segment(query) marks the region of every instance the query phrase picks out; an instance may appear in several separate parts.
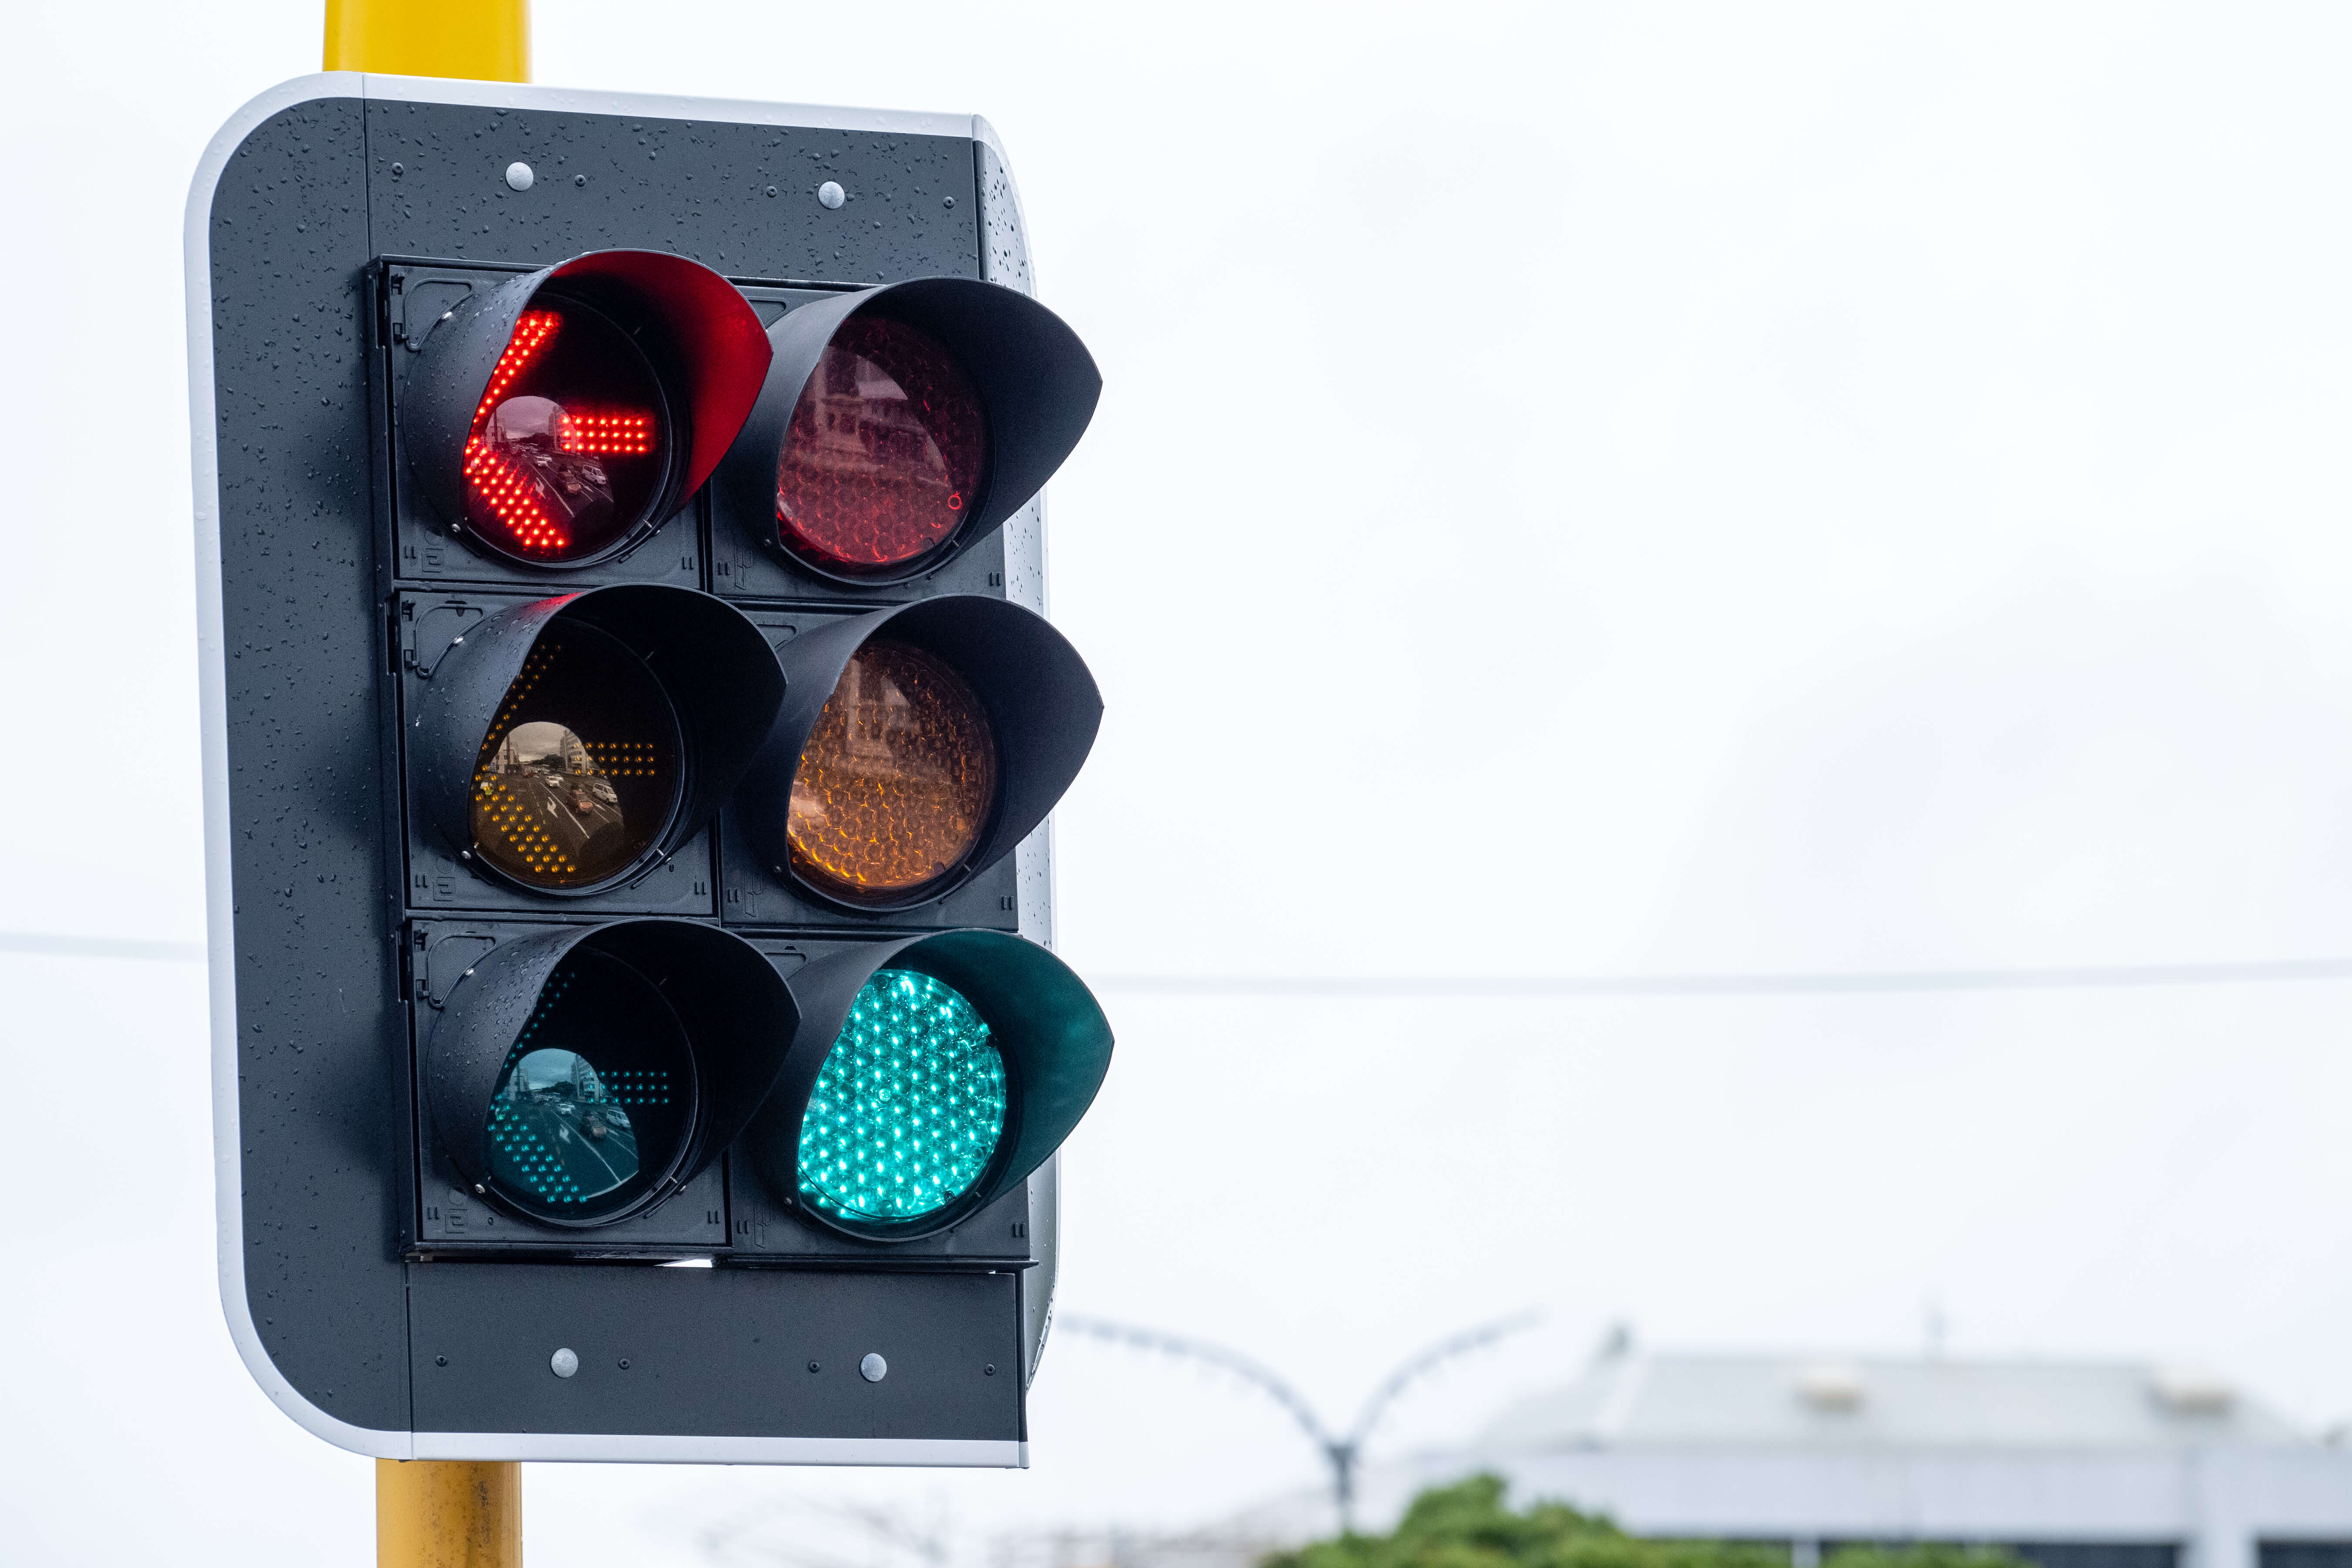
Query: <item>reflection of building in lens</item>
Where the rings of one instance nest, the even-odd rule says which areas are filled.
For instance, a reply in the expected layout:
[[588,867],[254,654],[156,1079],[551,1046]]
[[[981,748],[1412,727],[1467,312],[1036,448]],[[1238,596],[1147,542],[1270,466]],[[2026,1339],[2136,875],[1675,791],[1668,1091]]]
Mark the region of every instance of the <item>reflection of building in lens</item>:
[[977,694],[945,663],[909,646],[877,640],[863,646],[845,668],[803,750],[788,805],[787,837],[794,871],[831,893],[852,899],[908,894],[949,877],[977,844],[994,803],[996,766],[994,738]]
[[961,368],[939,342],[904,323],[876,317],[856,317],[834,335],[800,397],[777,466],[777,517],[783,542],[829,566],[873,570],[910,562],[945,542],[971,512],[985,458],[985,426],[978,395]]
[[[463,457],[467,516],[480,532],[536,559],[565,560],[593,553],[637,523],[658,479],[662,423],[653,409],[658,395],[642,354],[625,335],[593,313],[575,308],[568,310],[530,310],[520,318],[477,409]],[[620,396],[626,407],[586,406],[580,398],[592,386],[599,396]]]
[[615,842],[625,837],[625,824],[617,788],[604,774],[586,743],[570,728],[548,721],[518,724],[501,738],[487,765],[478,776],[477,802],[491,828],[532,871],[561,878],[575,874],[608,857],[599,841]]
[[492,1171],[505,1186],[557,1207],[591,1202],[619,1188],[638,1174],[640,1161],[635,1131],[616,1084],[610,1087],[585,1057],[558,1047],[521,1051],[520,1045],[493,1100],[489,1124]]

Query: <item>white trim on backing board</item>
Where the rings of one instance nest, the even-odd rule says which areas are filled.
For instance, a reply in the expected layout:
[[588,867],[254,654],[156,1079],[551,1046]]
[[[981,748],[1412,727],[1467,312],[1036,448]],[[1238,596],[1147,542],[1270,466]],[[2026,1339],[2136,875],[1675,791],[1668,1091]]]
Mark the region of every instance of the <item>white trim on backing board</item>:
[[184,226],[197,590],[197,615],[218,1280],[225,1319],[242,1361],[266,1395],[299,1426],[341,1448],[377,1458],[820,1465],[1026,1468],[1024,1441],[682,1436],[620,1434],[430,1433],[368,1428],[342,1421],[311,1403],[278,1370],[259,1339],[246,1289],[233,930],[225,647],[208,221],[220,176],[244,139],[271,116],[300,103],[333,99],[369,99],[960,137],[997,144],[993,131],[976,116],[797,106],[340,72],[299,77],[267,89],[233,113],[207,145],[192,180]]

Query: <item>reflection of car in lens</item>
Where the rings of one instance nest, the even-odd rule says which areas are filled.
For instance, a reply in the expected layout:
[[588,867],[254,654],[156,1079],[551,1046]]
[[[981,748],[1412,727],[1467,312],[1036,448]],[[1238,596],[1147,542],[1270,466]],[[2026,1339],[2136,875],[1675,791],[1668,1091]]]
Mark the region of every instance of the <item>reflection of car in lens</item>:
[[497,819],[508,840],[525,846],[555,869],[566,871],[597,863],[605,858],[604,845],[626,837],[618,791],[599,769],[587,745],[569,728],[548,721],[519,724],[501,740],[488,771],[492,786],[499,792]]
[[557,1047],[523,1051],[520,1049],[493,1102],[490,1125],[491,1163],[504,1188],[557,1209],[590,1202],[621,1187],[638,1174],[640,1162],[635,1129],[620,1095],[582,1055]]

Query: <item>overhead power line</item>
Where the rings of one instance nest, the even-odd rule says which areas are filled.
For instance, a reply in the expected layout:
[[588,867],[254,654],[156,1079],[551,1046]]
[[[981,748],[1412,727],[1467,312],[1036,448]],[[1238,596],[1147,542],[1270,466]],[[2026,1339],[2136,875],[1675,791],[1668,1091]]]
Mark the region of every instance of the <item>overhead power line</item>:
[[1091,982],[1097,989],[1141,994],[1388,998],[1638,996],[1707,997],[1786,994],[2063,990],[2275,984],[2352,980],[2352,958],[2289,961],[1918,971],[1595,975],[1110,975]]
[[142,939],[125,939],[20,932],[0,932],[0,952],[172,962],[203,962],[206,951],[202,943]]

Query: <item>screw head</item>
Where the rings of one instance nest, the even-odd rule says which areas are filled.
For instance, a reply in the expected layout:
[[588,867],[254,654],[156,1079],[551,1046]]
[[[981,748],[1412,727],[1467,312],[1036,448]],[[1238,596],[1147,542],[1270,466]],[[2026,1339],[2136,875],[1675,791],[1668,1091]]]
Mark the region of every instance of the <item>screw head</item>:
[[523,162],[518,161],[509,164],[505,172],[505,181],[509,188],[519,193],[530,190],[535,182],[535,174],[530,165]]
[[587,183],[587,177],[583,174],[577,174],[575,178],[575,187],[584,187]]
[[400,162],[394,162],[390,167],[390,171],[395,177],[404,174],[404,164]]
[[625,1358],[621,1358],[618,1362],[618,1367],[622,1370],[628,1370],[631,1365],[629,1359]]
[[814,1360],[807,1362],[807,1369],[810,1373],[817,1373],[820,1370],[820,1362]]
[[986,1363],[983,1368],[983,1374],[989,1376],[993,1376],[997,1371],[994,1363]]
[[446,1367],[448,1363],[446,1355],[436,1356],[436,1365],[438,1367]]
[[837,182],[828,181],[821,184],[817,192],[817,198],[822,205],[829,209],[838,209],[845,203],[845,191]]
[[887,1361],[878,1353],[867,1352],[859,1363],[859,1373],[868,1383],[877,1383],[883,1380],[888,1370]]
[[576,1374],[580,1366],[579,1357],[572,1349],[566,1347],[556,1350],[550,1358],[551,1372],[560,1378],[569,1378]]

